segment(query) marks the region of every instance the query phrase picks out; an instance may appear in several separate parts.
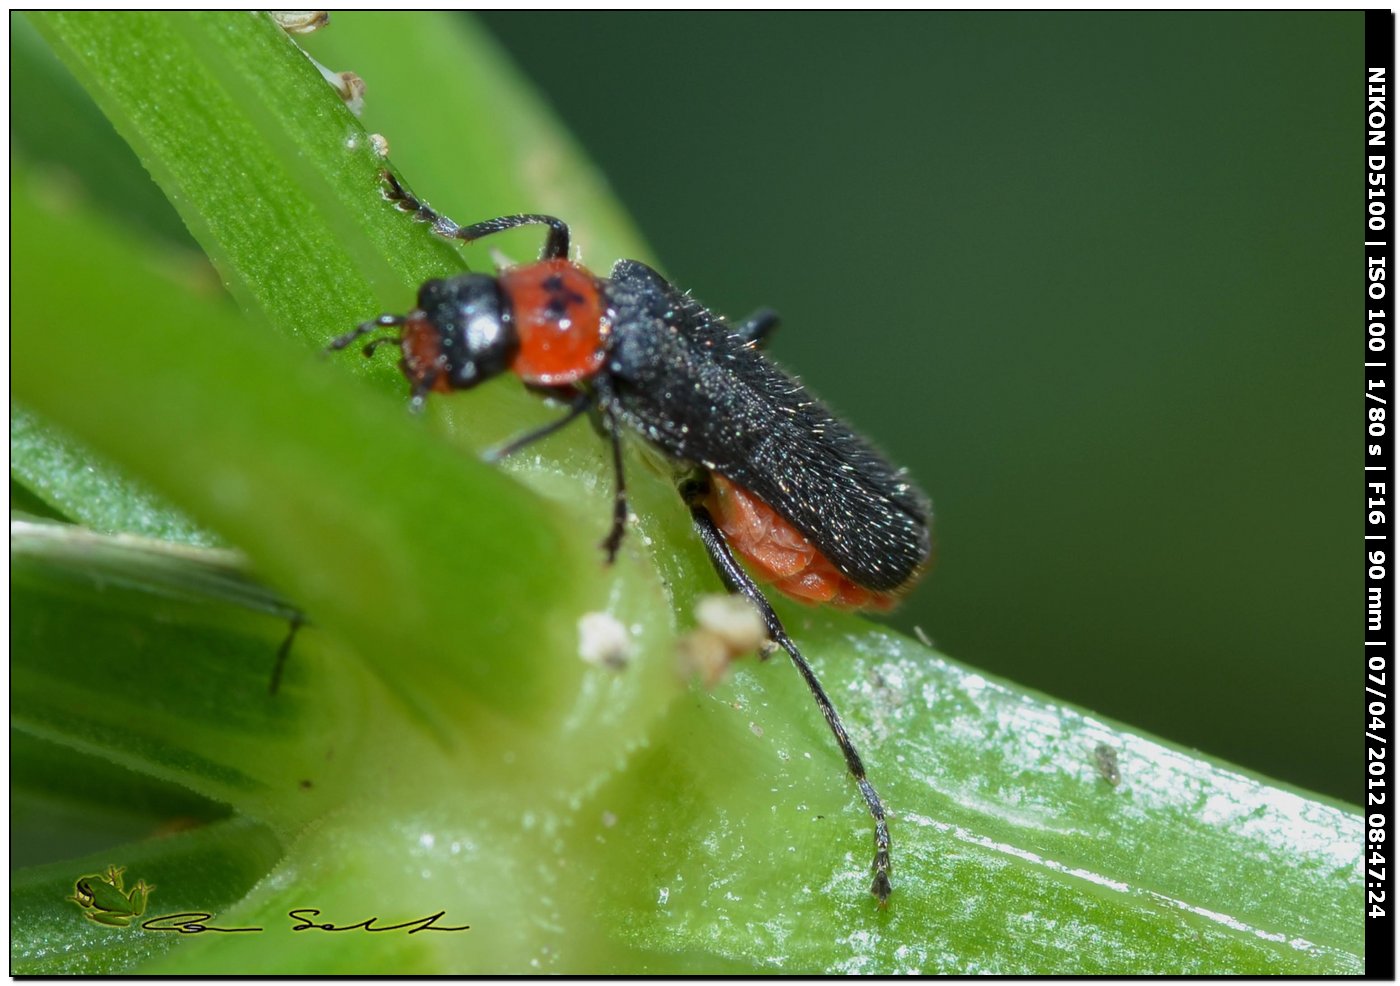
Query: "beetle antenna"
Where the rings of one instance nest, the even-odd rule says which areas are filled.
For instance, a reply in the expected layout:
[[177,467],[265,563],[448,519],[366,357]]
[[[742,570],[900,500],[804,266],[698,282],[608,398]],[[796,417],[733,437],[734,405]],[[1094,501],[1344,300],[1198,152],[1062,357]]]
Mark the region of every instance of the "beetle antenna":
[[402,346],[403,342],[402,338],[397,334],[391,334],[372,340],[364,346],[362,350],[363,354],[366,358],[372,358],[379,347],[385,344],[394,344]]
[[363,336],[382,328],[402,326],[407,320],[405,316],[392,314],[383,314],[375,319],[361,323],[352,331],[338,337],[328,344],[325,351],[330,352],[344,349]]

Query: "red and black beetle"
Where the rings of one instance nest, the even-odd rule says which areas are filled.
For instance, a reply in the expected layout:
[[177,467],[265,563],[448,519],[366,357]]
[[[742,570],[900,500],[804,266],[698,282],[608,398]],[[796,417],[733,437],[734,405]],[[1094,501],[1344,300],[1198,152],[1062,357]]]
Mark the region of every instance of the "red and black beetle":
[[616,487],[612,525],[603,545],[611,562],[624,536],[627,511],[619,432],[622,424],[632,428],[669,456],[695,467],[681,489],[700,537],[725,585],[757,605],[773,641],[789,654],[815,697],[875,820],[874,894],[883,905],[890,893],[890,840],[882,802],[867,778],[862,760],[820,683],[759,588],[760,581],[801,602],[886,610],[919,579],[931,560],[931,503],[910,479],[765,356],[760,347],[778,320],[766,309],[736,326],[715,315],[640,261],[620,260],[603,279],[569,260],[570,233],[564,221],[545,215],[513,215],[463,227],[416,200],[386,171],[387,198],[444,237],[469,242],[519,226],[537,224],[549,228],[540,260],[491,275],[468,273],[423,283],[413,312],[383,315],[338,338],[328,347],[336,351],[377,330],[390,330],[363,347],[367,356],[385,342],[401,349],[401,368],[412,386],[412,407],[421,408],[428,393],[467,389],[509,370],[529,386],[568,401],[567,415],[510,443],[496,455],[509,455],[596,408],[611,445]]

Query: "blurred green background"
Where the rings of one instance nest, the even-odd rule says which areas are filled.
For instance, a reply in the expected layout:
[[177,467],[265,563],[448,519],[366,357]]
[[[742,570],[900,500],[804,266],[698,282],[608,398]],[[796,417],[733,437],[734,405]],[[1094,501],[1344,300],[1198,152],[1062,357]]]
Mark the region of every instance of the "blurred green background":
[[[770,304],[785,317],[772,351],[923,482],[937,507],[938,566],[891,622],[922,629],[955,658],[1288,782],[1358,802],[1361,616],[1359,406],[1362,17],[1361,13],[984,13],[741,15],[546,13],[487,14],[485,19],[599,164],[675,279],[711,306],[737,316]],[[471,191],[417,188],[444,208]]]

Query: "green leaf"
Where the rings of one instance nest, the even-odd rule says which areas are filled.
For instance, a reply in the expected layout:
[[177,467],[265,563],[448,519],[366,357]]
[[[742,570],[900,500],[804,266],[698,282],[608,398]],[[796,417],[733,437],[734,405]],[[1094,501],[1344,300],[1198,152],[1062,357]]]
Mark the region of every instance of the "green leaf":
[[[79,779],[103,764],[195,792],[193,805],[227,804],[232,820],[18,873],[12,884],[16,970],[170,973],[465,972],[1360,972],[1361,819],[1355,810],[1282,789],[973,671],[853,618],[785,605],[780,610],[841,708],[893,815],[896,892],[886,912],[867,895],[870,824],[802,682],[778,661],[744,668],[713,692],[688,691],[677,679],[672,638],[699,594],[720,588],[690,533],[666,464],[635,442],[626,456],[636,522],[614,568],[599,559],[612,484],[601,441],[574,428],[501,470],[477,462],[476,450],[556,414],[507,380],[432,403],[425,421],[403,415],[401,377],[353,358],[319,359],[313,350],[382,307],[403,310],[420,278],[460,268],[461,259],[381,201],[373,145],[296,46],[261,15],[41,14],[34,22],[155,177],[242,305],[242,318],[169,265],[168,246],[14,161],[13,388],[27,410],[117,465],[239,550],[279,594],[252,587],[238,559],[160,543],[19,525],[14,536],[13,718],[34,772],[55,745],[73,751]],[[415,185],[466,218],[545,208],[575,219],[591,258],[640,252],[587,166],[489,43],[455,18],[339,14],[318,56],[367,77],[371,110]],[[77,878],[111,864],[158,885],[151,907],[215,911],[219,923],[263,932],[180,936],[93,925],[65,898]],[[632,657],[621,671],[580,660],[577,621],[603,610],[631,632]],[[471,930],[414,934],[292,930],[299,907],[339,925],[430,916]],[[285,625],[282,593],[310,616],[277,697],[265,685]],[[129,530],[130,487],[117,483],[92,492],[113,530]],[[1102,746],[1115,752],[1119,783],[1104,779]]]
[[37,500],[45,510],[103,532],[124,532],[195,545],[213,545],[216,538],[126,475],[27,410],[12,402],[10,412],[11,481]]
[[147,774],[117,768],[110,760],[77,752],[73,747],[49,742],[11,726],[11,864],[15,867],[67,860],[74,856],[95,853],[143,838],[165,834],[228,817],[228,807],[196,796],[183,787],[159,781]]

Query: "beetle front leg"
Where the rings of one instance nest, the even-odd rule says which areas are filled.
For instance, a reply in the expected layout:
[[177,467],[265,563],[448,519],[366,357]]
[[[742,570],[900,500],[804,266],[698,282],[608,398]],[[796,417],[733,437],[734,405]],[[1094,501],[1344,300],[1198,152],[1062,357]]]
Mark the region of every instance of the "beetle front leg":
[[564,416],[538,428],[519,436],[500,447],[486,452],[484,458],[489,462],[495,463],[562,429],[593,406],[596,399],[595,395],[587,391],[545,390],[548,395],[568,402],[569,410]]
[[430,224],[434,233],[442,237],[469,243],[493,234],[526,225],[546,225],[548,231],[540,259],[568,259],[570,236],[568,225],[556,217],[534,214],[511,215],[464,226],[437,212],[408,192],[389,170],[381,171],[381,176],[387,187],[384,192],[384,197],[402,211],[411,213],[415,220]]

